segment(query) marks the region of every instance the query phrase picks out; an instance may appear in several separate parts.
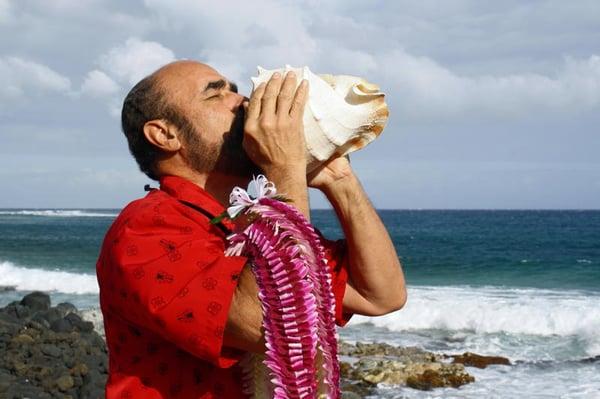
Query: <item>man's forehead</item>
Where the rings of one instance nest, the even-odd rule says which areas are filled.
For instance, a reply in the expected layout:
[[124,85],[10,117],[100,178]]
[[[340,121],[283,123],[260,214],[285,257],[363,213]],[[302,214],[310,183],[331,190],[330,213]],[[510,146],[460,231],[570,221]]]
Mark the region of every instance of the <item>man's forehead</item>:
[[166,65],[155,73],[157,77],[165,87],[170,87],[184,85],[195,90],[202,89],[210,82],[218,80],[225,79],[218,71],[208,65],[193,61],[180,61]]

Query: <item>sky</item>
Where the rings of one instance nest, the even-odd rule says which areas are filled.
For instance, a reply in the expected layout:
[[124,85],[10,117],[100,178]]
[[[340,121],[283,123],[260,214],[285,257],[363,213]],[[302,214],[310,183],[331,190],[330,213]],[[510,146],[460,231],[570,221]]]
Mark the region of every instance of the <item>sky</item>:
[[[600,209],[600,1],[452,1],[355,1],[351,0],[309,1],[97,0],[0,0],[0,208],[119,208],[144,194],[143,185],[151,182],[137,169],[120,128],[120,108],[125,94],[137,81],[166,63],[182,58],[206,62],[237,83],[247,96],[257,67],[309,66],[314,72],[356,75],[378,84],[385,93],[390,112],[389,124],[377,140],[351,156],[353,166],[376,208],[407,209]],[[318,193],[310,194],[313,208],[328,207],[326,199]]]

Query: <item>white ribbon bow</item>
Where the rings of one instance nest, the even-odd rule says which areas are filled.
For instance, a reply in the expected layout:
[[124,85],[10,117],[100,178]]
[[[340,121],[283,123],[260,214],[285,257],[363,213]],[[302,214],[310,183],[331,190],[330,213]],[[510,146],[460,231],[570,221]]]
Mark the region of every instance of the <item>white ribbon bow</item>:
[[241,211],[249,207],[258,203],[259,199],[266,197],[273,198],[276,194],[276,190],[275,185],[271,182],[263,175],[259,175],[251,180],[248,186],[247,191],[237,186],[231,192],[229,200],[231,206],[227,207],[227,213],[231,219],[235,218]]

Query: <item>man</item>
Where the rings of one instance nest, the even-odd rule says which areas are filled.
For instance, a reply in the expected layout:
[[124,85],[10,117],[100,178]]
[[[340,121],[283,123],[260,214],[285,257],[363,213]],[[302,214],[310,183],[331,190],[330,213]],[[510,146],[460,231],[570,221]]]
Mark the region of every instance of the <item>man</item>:
[[323,239],[331,270],[338,325],[345,325],[351,314],[382,315],[401,308],[406,300],[404,278],[393,243],[345,158],[334,158],[307,178],[302,116],[309,89],[305,81],[298,86],[294,74],[274,75],[269,82],[258,87],[249,99],[237,93],[236,86],[209,66],[190,61],[179,61],[165,66],[137,84],[125,98],[122,114],[122,126],[132,154],[143,172],[160,183],[160,189],[151,189],[147,196],[132,202],[122,211],[107,233],[96,265],[109,354],[109,378],[106,389],[106,398],[242,398],[239,359],[245,352],[265,352],[261,310],[256,283],[245,257],[224,257],[226,237],[235,226],[227,221],[215,226],[207,221],[224,211],[232,188],[237,185],[245,187],[253,174],[262,173],[309,218],[307,186],[320,189],[334,206],[347,239],[336,243]]

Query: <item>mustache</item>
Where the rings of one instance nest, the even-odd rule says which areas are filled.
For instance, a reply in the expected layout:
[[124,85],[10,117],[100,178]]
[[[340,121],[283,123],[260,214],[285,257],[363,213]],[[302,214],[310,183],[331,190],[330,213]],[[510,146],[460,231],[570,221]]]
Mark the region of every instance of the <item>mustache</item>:
[[243,135],[246,113],[244,107],[240,106],[236,112],[234,119],[232,123],[230,132],[232,139],[239,140],[241,141],[243,139]]

